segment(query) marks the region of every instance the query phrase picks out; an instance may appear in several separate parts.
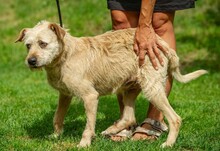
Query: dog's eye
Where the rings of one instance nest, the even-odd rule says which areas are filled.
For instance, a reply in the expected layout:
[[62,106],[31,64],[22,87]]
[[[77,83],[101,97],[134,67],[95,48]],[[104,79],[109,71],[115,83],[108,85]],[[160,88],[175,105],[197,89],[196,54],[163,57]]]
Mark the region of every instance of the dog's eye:
[[26,44],[27,49],[29,50],[31,48],[31,44]]
[[48,44],[48,43],[41,41],[39,41],[39,45],[41,48],[45,48]]

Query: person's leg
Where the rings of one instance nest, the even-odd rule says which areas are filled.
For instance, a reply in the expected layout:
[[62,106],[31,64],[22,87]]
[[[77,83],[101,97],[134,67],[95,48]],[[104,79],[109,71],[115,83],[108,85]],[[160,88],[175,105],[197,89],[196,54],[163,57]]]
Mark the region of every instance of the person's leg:
[[[154,13],[153,18],[153,26],[155,30],[155,32],[165,40],[170,46],[172,48],[175,50],[176,48],[175,36],[173,26],[174,14],[176,13],[172,12],[165,12],[167,13],[157,12],[159,13]],[[137,27],[138,24],[139,14],[138,12],[126,11],[112,10],[111,12],[112,24],[112,28],[115,30],[127,28],[132,27]],[[146,117],[161,122],[163,122],[163,117],[162,113],[155,108],[152,104],[150,104],[148,110]],[[153,139],[154,137],[149,136],[143,133],[135,133],[133,137],[133,139]],[[166,88],[167,95],[169,95],[171,89],[172,83],[172,78],[168,78]],[[120,112],[122,116],[123,109],[122,96],[119,95],[118,98],[119,105],[120,107]],[[142,127],[148,129],[152,129],[150,124],[143,124]]]
[[115,10],[111,10],[112,27],[112,29],[116,30],[128,28],[132,27],[133,28],[137,27],[138,23],[139,16],[139,12],[131,11],[125,11]]
[[[175,12],[157,12],[153,14],[153,27],[156,33],[167,42],[172,49],[176,50],[176,43],[173,25],[173,23]],[[146,117],[160,122],[163,122],[163,117],[162,113],[155,108],[152,104],[150,104],[148,110]],[[151,137],[144,133],[135,133],[132,138],[136,140],[143,139],[151,139],[155,138],[153,136]],[[170,75],[168,81],[167,79],[166,90],[167,96],[168,96],[171,90],[172,86],[172,78]],[[146,123],[142,125],[142,127],[149,130],[150,128],[151,130],[151,125],[150,125]]]
[[[138,23],[139,16],[139,12],[131,11],[125,11],[115,10],[111,10],[112,28],[114,30],[124,29],[129,28],[133,28],[137,27]],[[117,99],[119,104],[120,110],[120,118],[122,118],[124,108],[123,99],[127,98],[126,97],[119,93],[118,95],[117,93]],[[116,141],[120,141],[125,139],[122,137],[121,136],[120,131],[118,134],[114,135],[111,136],[111,140]],[[130,94],[129,93],[127,97],[129,97]],[[136,98],[135,96],[134,100]]]
[[[115,10],[111,10],[112,27],[113,30],[116,30],[128,28],[133,28],[137,27],[138,23],[139,16],[139,12],[131,11],[125,11]],[[123,98],[122,94],[118,94],[117,97],[120,109],[120,116],[121,118],[124,108],[123,101],[122,103]]]

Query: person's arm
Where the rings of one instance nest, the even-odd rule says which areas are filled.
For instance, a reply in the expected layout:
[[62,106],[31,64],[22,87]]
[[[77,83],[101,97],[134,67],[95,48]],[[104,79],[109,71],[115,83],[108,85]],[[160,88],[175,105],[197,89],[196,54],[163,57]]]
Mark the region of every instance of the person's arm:
[[154,7],[156,0],[142,0],[141,8],[140,13],[139,19],[139,23],[136,31],[134,43],[134,50],[139,57],[139,64],[140,66],[143,65],[145,56],[146,54],[147,53],[155,69],[158,69],[158,67],[156,59],[158,59],[161,65],[163,65],[163,61],[160,55],[158,48],[155,31],[154,30],[152,26],[152,19]]

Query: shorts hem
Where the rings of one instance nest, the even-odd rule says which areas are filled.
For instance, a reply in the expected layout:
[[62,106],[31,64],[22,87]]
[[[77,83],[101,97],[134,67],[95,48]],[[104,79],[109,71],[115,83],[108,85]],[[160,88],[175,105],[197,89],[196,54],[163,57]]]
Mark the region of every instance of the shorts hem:
[[[185,1],[180,0],[179,2],[171,2],[160,4],[159,2],[158,4],[156,3],[154,8],[154,12],[165,12],[181,10],[192,8],[196,7],[195,6],[195,1],[193,0],[183,0]],[[140,1],[136,2],[123,2],[119,0],[108,0],[107,7],[108,5],[108,9],[113,10],[130,11],[140,11],[141,2]]]

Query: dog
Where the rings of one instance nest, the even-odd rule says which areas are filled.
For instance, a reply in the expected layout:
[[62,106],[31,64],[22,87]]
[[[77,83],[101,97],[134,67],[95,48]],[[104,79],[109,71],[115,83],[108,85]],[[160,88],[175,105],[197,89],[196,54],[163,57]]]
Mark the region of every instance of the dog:
[[[178,82],[186,83],[208,72],[204,70],[200,70],[184,75],[181,74],[179,68],[179,59],[175,51],[170,48],[158,35],[157,40],[165,49],[167,53],[161,53],[164,62],[164,66],[159,66],[158,70],[154,69],[147,55],[144,63],[140,68],[138,64],[138,58],[133,49],[135,29],[126,29],[115,31],[110,31],[100,35],[92,37],[83,37],[79,38],[71,36],[66,29],[62,28],[58,24],[42,21],[32,28],[24,28],[15,42],[24,42],[27,48],[28,52],[26,59],[26,63],[31,69],[44,68],[47,74],[47,78],[50,85],[54,88],[59,91],[59,103],[54,118],[54,136],[58,136],[62,133],[64,117],[70,104],[72,97],[77,96],[83,100],[87,119],[86,125],[78,147],[85,147],[90,145],[93,136],[95,136],[95,126],[98,101],[98,97],[108,94],[117,93],[124,93],[126,98],[126,91],[130,90],[132,86],[140,87],[145,97],[164,114],[168,121],[169,127],[169,132],[167,140],[162,145],[162,147],[172,146],[175,142],[178,135],[181,123],[181,119],[170,105],[165,92],[165,85],[168,74],[171,74]],[[136,123],[134,112],[134,100],[127,98],[123,100],[125,106],[122,117],[117,124],[111,126],[102,133],[104,134],[116,133],[131,125]]]

